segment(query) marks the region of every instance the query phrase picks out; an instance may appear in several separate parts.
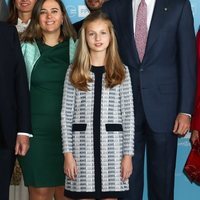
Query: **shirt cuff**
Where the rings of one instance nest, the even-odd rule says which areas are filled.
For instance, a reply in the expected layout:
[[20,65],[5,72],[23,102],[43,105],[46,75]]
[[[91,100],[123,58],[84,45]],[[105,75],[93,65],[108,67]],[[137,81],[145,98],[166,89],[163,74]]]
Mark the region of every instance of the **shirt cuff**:
[[182,114],[189,116],[191,119],[191,114],[185,113],[179,113]]
[[32,136],[34,135],[26,133],[22,132],[18,132],[17,135],[22,135],[30,137],[34,137]]

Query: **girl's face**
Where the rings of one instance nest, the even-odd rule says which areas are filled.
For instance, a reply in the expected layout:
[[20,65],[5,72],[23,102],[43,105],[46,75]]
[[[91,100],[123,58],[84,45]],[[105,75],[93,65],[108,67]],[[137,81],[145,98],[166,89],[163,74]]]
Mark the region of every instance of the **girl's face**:
[[109,46],[110,40],[110,34],[108,26],[106,22],[106,21],[101,20],[98,20],[91,22],[87,25],[86,30],[86,40],[90,50],[90,52],[106,52],[107,47]]
[[42,8],[40,12],[39,23],[41,28],[44,33],[56,33],[60,32],[60,29],[63,22],[63,15],[60,7],[58,3],[54,0],[46,0],[42,6]]
[[19,13],[20,12],[24,13],[29,12],[27,13],[32,12],[34,6],[36,2],[36,0],[15,0],[15,5]]

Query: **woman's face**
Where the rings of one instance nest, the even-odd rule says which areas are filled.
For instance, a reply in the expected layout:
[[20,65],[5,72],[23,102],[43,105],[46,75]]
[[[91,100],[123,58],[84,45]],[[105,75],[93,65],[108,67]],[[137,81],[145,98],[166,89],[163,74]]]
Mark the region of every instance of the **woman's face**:
[[41,28],[44,34],[45,33],[56,33],[60,32],[61,25],[63,24],[63,14],[59,5],[55,0],[46,0],[42,6],[42,8],[40,12],[39,23]]
[[15,0],[15,5],[18,11],[19,12],[24,13],[28,13],[32,12],[34,6],[37,0]]
[[91,53],[94,52],[101,52],[105,53],[109,45],[111,36],[109,30],[107,22],[102,20],[96,20],[94,21],[89,23],[86,28],[86,40]]

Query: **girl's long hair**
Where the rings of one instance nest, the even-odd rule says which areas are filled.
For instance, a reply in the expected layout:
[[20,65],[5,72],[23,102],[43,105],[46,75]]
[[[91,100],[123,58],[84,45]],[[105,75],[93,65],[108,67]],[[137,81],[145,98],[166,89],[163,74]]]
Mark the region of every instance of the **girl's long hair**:
[[88,26],[88,24],[97,20],[101,20],[105,22],[107,25],[109,30],[110,36],[110,41],[109,45],[107,49],[105,60],[105,84],[107,88],[111,88],[119,84],[121,84],[125,77],[125,71],[124,66],[120,58],[118,51],[117,41],[115,35],[113,25],[112,23],[106,14],[101,11],[97,11],[93,12],[85,18],[82,27],[80,31],[80,37],[78,42],[74,61],[70,75],[70,80],[73,86],[78,89],[82,91],[88,91],[88,83],[93,81],[91,77],[90,76],[91,65],[90,54],[90,50],[87,44],[86,37],[86,30]]
[[[44,40],[43,39],[43,35],[42,30],[39,24],[39,19],[41,10],[43,5],[46,0],[37,0],[32,12],[32,18],[30,23],[26,30],[20,35],[20,38],[22,42],[32,42],[36,39]],[[61,27],[61,31],[59,40],[61,41],[67,38],[68,38],[72,37],[75,41],[76,37],[76,33],[72,25],[68,16],[64,5],[62,1],[60,0],[55,0],[59,5],[61,9],[62,15],[63,13],[63,23]]]

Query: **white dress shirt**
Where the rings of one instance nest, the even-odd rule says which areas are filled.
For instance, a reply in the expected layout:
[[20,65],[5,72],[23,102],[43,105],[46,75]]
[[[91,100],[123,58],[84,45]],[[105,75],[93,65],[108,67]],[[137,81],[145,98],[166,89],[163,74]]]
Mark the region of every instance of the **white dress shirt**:
[[32,136],[34,135],[26,133],[22,132],[18,132],[17,135],[21,135],[30,137],[34,137]]

